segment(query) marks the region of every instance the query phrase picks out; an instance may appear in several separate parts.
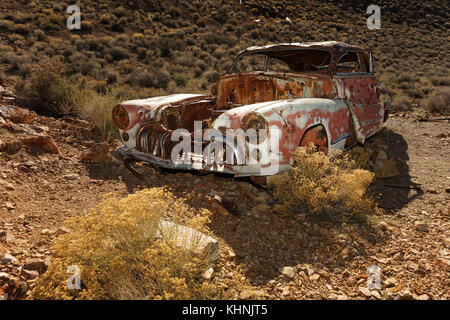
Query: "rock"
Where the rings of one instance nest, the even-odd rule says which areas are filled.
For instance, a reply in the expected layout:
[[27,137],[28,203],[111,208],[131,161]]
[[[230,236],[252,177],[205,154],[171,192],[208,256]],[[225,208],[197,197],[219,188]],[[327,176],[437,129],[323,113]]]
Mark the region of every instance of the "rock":
[[14,186],[10,183],[0,178],[0,186],[4,187],[6,190],[11,191],[15,190]]
[[337,300],[349,300],[349,297],[347,296],[348,295],[342,294],[337,296]]
[[21,274],[26,280],[31,280],[36,278],[40,275],[39,274],[37,271],[29,270],[23,268],[22,267]]
[[409,262],[407,265],[408,269],[415,272],[418,271],[419,267],[419,265],[413,262]]
[[52,137],[48,135],[39,135],[41,136],[28,137],[22,140],[23,144],[31,145],[39,148],[49,153],[56,154],[61,154],[61,152],[59,148],[56,144]]
[[223,204],[221,196],[215,195],[213,197],[209,197],[206,199],[206,203],[210,206],[211,206],[212,210],[213,210],[219,214],[224,215],[228,215],[231,213],[221,204]]
[[12,244],[16,242],[16,238],[14,236],[11,231],[5,230],[1,231],[0,232],[0,241]]
[[0,116],[5,119],[7,119],[14,123],[25,124],[32,124],[34,121],[36,117],[36,113],[28,110],[23,109],[18,107],[8,105],[6,106],[0,106]]
[[282,294],[281,292],[282,296],[284,296],[285,297],[291,294],[291,290],[290,287],[286,286],[282,288]]
[[279,269],[280,273],[290,278],[294,278],[295,274],[295,271],[293,267],[286,266]]
[[210,280],[212,277],[214,273],[214,269],[212,267],[208,269],[203,273],[203,277],[208,280]]
[[23,269],[29,270],[36,271],[40,274],[44,273],[47,270],[48,266],[48,265],[44,260],[35,258],[36,259],[27,259],[23,267]]
[[428,232],[428,227],[426,223],[418,221],[417,220],[414,224],[416,229],[422,232]]
[[79,175],[74,173],[72,174],[67,174],[63,176],[64,179],[69,180],[75,180],[79,178]]
[[5,284],[9,284],[14,281],[14,277],[9,274],[5,272],[0,272],[0,284],[5,283]]
[[400,291],[397,295],[399,300],[409,300],[413,299],[413,295],[409,288],[404,288],[404,289]]
[[268,204],[264,203],[261,203],[252,208],[252,212],[257,214],[261,213],[262,214],[269,213],[271,212],[271,208]]
[[429,296],[427,294],[423,294],[419,296],[418,299],[419,300],[429,300]]
[[375,164],[374,169],[375,175],[379,178],[385,178],[394,177],[400,175],[395,162],[393,159],[378,159]]
[[0,261],[0,264],[6,265],[8,263],[16,263],[18,261],[15,257],[8,253],[6,253]]
[[377,299],[377,300],[381,300],[382,298],[379,292],[375,290],[373,290],[372,292],[371,290],[371,295]]
[[6,151],[9,154],[14,154],[18,152],[22,147],[23,146],[22,142],[18,141],[14,141],[10,142],[6,142],[3,147],[2,149]]
[[239,293],[238,299],[242,300],[255,299],[260,299],[264,297],[265,297],[266,294],[264,292],[257,290],[245,289]]
[[358,288],[361,293],[365,296],[367,297],[371,297],[371,295],[372,295],[370,290],[366,287],[360,287]]
[[384,282],[384,286],[388,288],[393,287],[397,284],[398,281],[394,278],[392,277],[387,278]]
[[376,161],[377,160],[387,160],[388,158],[388,156],[385,151],[381,150],[380,150],[378,154],[377,155]]
[[320,276],[319,274],[314,274],[309,277],[310,281],[315,281],[319,280]]
[[83,161],[93,162],[99,164],[104,162],[107,158],[110,148],[110,146],[106,143],[99,143],[91,146],[90,150],[86,151],[82,153],[80,159]]
[[217,240],[199,231],[165,220],[161,220],[158,226],[158,231],[156,237],[164,239],[168,241],[175,241],[179,246],[184,248],[187,250],[193,250],[206,258],[208,262],[216,261],[219,257],[219,244]]
[[56,236],[57,236],[68,233],[71,231],[70,229],[64,226],[60,227],[56,230],[55,235]]
[[6,208],[10,211],[15,209],[15,205],[14,204],[7,201],[5,203]]

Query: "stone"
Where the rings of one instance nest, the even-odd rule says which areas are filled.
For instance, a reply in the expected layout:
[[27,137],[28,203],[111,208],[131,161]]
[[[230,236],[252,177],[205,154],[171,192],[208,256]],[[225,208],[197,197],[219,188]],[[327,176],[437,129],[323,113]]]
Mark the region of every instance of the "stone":
[[58,228],[55,232],[55,236],[57,236],[68,233],[71,231],[70,229],[64,226],[62,226]]
[[99,143],[91,146],[90,150],[86,151],[81,154],[80,159],[83,161],[91,162],[100,164],[104,162],[107,158],[110,148],[110,146],[106,143]]
[[9,105],[2,105],[4,106],[0,106],[0,116],[5,119],[9,120],[14,123],[23,124],[32,124],[34,121],[36,117],[36,113],[32,111],[27,110],[17,107]]
[[223,206],[223,202],[222,199],[219,195],[215,195],[212,197],[208,197],[205,202],[216,212],[219,214],[224,215],[228,215],[231,213]]
[[212,277],[214,273],[214,269],[212,267],[208,269],[203,273],[203,277],[208,280],[210,280]]
[[417,220],[414,224],[416,229],[419,231],[424,232],[428,232],[428,227],[426,223],[418,221]]
[[22,268],[21,273],[22,276],[27,280],[31,280],[36,278],[40,275],[39,274],[38,272],[33,270],[29,270]]
[[2,149],[6,151],[9,154],[14,154],[18,152],[22,147],[23,146],[22,142],[18,141],[13,141],[9,142],[6,142],[3,147]]
[[397,168],[395,161],[392,159],[378,159],[375,164],[374,169],[374,170],[376,177],[381,178],[386,178],[399,176],[400,174]]
[[403,300],[411,300],[413,299],[413,295],[409,288],[405,288],[399,292],[397,296],[398,296],[398,299]]
[[64,179],[69,180],[75,180],[79,178],[79,175],[74,173],[70,174],[67,174],[63,176]]
[[16,263],[18,261],[15,257],[8,253],[7,253],[1,258],[0,263],[1,264],[6,265],[8,263]]
[[387,160],[388,158],[388,156],[385,151],[381,150],[380,150],[378,154],[377,155],[376,161],[377,160]]
[[23,269],[29,270],[36,271],[40,274],[44,273],[47,269],[48,268],[48,264],[43,260],[41,259],[35,258],[33,259],[27,259],[23,267]]
[[15,190],[15,187],[10,183],[0,178],[0,186],[4,187],[6,190],[11,191]]
[[257,214],[261,213],[262,214],[269,213],[271,212],[271,208],[268,204],[264,203],[261,203],[252,208],[252,212]]
[[418,299],[419,300],[429,300],[430,299],[428,295],[427,294],[423,294],[419,296]]
[[385,287],[390,288],[390,287],[394,287],[397,283],[398,282],[395,278],[391,277],[388,278],[383,282]]
[[25,144],[34,146],[39,148],[49,153],[54,154],[61,154],[61,152],[59,148],[56,144],[52,137],[48,135],[37,135],[39,136],[34,136],[25,138],[21,141]]
[[366,287],[360,287],[358,288],[361,293],[365,296],[367,297],[371,297],[371,295],[372,295],[370,290]]
[[15,205],[14,204],[7,201],[5,203],[6,208],[10,211],[15,209]]
[[294,278],[295,274],[295,271],[293,267],[286,266],[279,269],[280,273],[290,278]]
[[8,231],[6,234],[5,241],[7,243],[12,244],[16,243],[16,239],[13,233]]
[[192,250],[204,256],[209,263],[215,261],[220,257],[219,248],[219,244],[217,240],[197,230],[165,220],[160,220],[156,237],[162,239],[169,241],[175,241],[179,246],[184,248],[187,250]]
[[309,277],[310,281],[315,281],[319,280],[320,276],[319,274],[314,274]]
[[11,275],[5,272],[0,272],[0,284],[4,283],[8,284],[12,282],[14,279],[15,278]]
[[341,294],[337,296],[337,300],[349,300],[349,297],[348,296],[344,294]]
[[418,271],[419,267],[419,265],[413,262],[409,262],[407,265],[408,269],[415,272]]

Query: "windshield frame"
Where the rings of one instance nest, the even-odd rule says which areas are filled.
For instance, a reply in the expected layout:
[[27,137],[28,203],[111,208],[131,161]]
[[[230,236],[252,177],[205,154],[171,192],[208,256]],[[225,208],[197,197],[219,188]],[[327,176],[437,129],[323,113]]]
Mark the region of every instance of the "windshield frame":
[[[248,52],[240,54],[235,60],[228,73],[229,74],[235,74],[250,73],[248,72],[242,72],[236,68],[239,66],[240,60],[244,57],[252,55],[264,55],[266,60],[265,59],[264,70],[250,71],[253,72],[275,72],[272,70],[268,70],[268,67],[270,59],[277,59],[283,61],[278,58],[267,55],[274,52],[274,50],[264,49],[265,50],[260,50],[252,52]],[[327,52],[330,56],[329,63],[327,68],[322,70],[297,71],[291,71],[287,72],[283,71],[278,71],[281,73],[319,73],[330,72],[333,64],[333,53],[331,49],[325,48],[316,48],[284,48],[278,49],[275,51],[302,51],[309,50],[322,51]]]

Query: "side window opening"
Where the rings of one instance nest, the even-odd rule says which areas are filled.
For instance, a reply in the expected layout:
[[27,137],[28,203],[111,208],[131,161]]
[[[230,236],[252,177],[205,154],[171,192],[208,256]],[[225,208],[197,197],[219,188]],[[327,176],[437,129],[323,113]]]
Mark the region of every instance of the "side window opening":
[[336,68],[336,72],[339,73],[346,73],[361,72],[360,70],[360,66],[358,54],[355,52],[344,52],[346,53],[342,54],[337,64]]

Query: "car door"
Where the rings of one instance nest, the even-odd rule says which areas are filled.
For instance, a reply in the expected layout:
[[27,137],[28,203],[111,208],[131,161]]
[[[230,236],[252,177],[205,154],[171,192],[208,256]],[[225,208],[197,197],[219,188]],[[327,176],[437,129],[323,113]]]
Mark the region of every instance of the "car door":
[[364,143],[366,139],[380,130],[383,124],[383,117],[384,113],[376,92],[376,80],[370,66],[371,64],[369,56],[365,51],[343,51],[340,55],[337,61],[334,80],[338,89],[338,96],[348,104],[351,118],[348,120],[354,124],[356,139],[359,143]]

